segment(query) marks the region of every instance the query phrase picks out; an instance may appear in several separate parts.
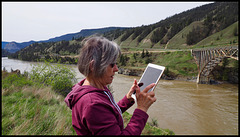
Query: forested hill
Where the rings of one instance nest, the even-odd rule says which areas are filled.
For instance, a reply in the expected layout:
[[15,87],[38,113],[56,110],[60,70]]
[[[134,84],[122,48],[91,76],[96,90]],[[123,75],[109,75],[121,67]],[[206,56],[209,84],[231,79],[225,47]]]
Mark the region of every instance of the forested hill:
[[[144,48],[156,50],[159,49],[175,49],[198,48],[206,47],[211,46],[233,45],[238,45],[238,2],[216,2],[209,4],[205,5],[192,9],[186,11],[172,16],[153,24],[130,28],[120,29],[116,29],[102,33],[103,36],[115,41],[120,45],[122,50],[140,50]],[[34,61],[51,56],[68,55],[77,55],[78,51],[81,47],[80,42],[85,37],[81,36],[82,37],[75,37],[71,40],[67,41],[49,42],[44,42],[34,43],[27,47],[15,53],[11,57],[20,59],[25,60],[30,60]]]
[[9,52],[13,53],[27,46],[28,46],[33,43],[41,43],[52,42],[65,41],[69,41],[75,39],[77,39],[81,37],[86,37],[91,35],[94,34],[99,33],[97,34],[102,34],[109,31],[114,30],[121,30],[127,28],[125,27],[104,27],[106,28],[89,29],[84,29],[80,31],[81,32],[67,34],[52,38],[51,38],[47,40],[37,41],[32,41],[19,43],[12,41],[14,42],[2,42],[2,49],[4,49],[8,51]]
[[[186,31],[184,35],[180,36],[185,39],[183,44],[188,45],[192,45],[196,44],[207,37],[211,36],[213,34],[221,31],[234,23],[238,21],[238,2],[218,2],[216,3],[208,4],[180,13],[161,21],[151,25],[138,27],[126,30],[116,41],[123,47],[130,46],[136,47],[151,48],[155,47],[156,48],[166,48],[166,43],[171,44],[177,41],[169,41],[176,35],[187,27],[189,27],[187,33]],[[187,46],[183,47],[187,49]]]

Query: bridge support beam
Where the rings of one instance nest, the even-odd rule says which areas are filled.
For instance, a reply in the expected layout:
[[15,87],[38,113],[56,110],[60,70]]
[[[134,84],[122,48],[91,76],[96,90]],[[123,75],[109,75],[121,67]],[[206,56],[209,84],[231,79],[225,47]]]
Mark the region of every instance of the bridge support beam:
[[191,50],[192,55],[193,55],[195,60],[198,67],[198,72],[197,83],[200,84],[209,84],[210,82],[210,74],[214,68],[218,64],[222,61],[223,58],[228,57],[238,60],[238,46],[227,46],[223,47],[207,48],[201,49],[197,49]]

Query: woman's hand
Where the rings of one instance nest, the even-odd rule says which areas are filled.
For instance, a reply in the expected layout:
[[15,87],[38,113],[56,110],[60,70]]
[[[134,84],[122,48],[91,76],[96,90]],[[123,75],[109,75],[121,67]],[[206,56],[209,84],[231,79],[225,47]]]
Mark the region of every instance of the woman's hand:
[[135,90],[139,90],[140,92],[140,89],[137,83],[137,81],[135,78],[132,86],[126,96],[127,96],[127,99],[131,102],[135,100],[131,97],[133,93]]
[[149,92],[148,91],[156,85],[153,83],[149,85],[141,92],[140,93],[140,88],[137,90],[136,91],[137,108],[142,110],[146,112],[147,112],[148,108],[156,101],[155,94],[153,91]]

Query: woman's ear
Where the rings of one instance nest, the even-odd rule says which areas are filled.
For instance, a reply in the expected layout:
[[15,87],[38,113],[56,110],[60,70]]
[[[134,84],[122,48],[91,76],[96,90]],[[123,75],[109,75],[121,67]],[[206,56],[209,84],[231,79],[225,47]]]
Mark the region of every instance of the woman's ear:
[[90,71],[93,72],[94,68],[93,66],[94,60],[91,60],[89,67]]

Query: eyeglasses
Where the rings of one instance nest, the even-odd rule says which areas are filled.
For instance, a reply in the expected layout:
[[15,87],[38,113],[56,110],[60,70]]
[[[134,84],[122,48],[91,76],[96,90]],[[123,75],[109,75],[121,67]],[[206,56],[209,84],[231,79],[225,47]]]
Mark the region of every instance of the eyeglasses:
[[112,68],[116,65],[118,64],[116,63],[111,63],[110,65]]

